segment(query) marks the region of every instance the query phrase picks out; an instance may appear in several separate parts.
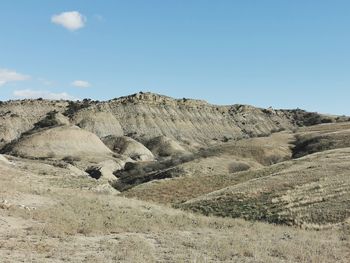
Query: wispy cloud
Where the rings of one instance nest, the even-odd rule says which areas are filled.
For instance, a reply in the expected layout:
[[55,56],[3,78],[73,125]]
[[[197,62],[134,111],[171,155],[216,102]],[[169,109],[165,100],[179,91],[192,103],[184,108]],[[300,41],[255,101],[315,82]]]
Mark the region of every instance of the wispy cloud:
[[2,86],[6,84],[6,83],[19,81],[23,81],[31,78],[29,77],[31,76],[27,75],[21,74],[11,70],[5,69],[0,68],[0,86]]
[[89,82],[81,80],[76,80],[71,83],[71,85],[75,87],[82,88],[87,88],[91,86],[91,84]]
[[71,31],[74,31],[84,27],[87,20],[86,17],[77,11],[68,11],[70,12],[65,12],[51,16],[51,22],[62,26]]
[[76,100],[77,98],[65,92],[59,93],[55,93],[45,90],[39,90],[26,89],[22,90],[16,90],[12,93],[15,98],[22,99],[33,99],[40,98],[52,100],[61,100],[59,99],[66,100]]

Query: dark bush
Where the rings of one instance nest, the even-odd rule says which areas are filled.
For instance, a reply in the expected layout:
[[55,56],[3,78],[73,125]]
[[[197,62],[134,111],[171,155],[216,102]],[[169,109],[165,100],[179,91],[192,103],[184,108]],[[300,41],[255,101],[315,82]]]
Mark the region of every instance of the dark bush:
[[74,162],[82,161],[81,160],[81,158],[73,156],[67,156],[62,159],[62,160],[68,163],[73,164],[74,164]]
[[99,168],[95,167],[90,167],[92,168],[88,168],[85,172],[86,172],[90,175],[89,176],[97,180],[102,176],[102,174]]
[[126,163],[123,170],[114,172],[114,175],[119,178],[118,182],[114,186],[117,190],[122,191],[126,190],[139,184],[155,180],[161,179],[170,178],[174,176],[178,176],[178,172],[180,168],[177,167],[178,165],[194,160],[198,155],[188,154],[186,155],[182,155],[174,156],[173,158],[159,161],[149,162],[142,162],[134,163],[130,162]]
[[295,147],[293,149],[293,158],[297,158],[310,154],[327,150],[335,148],[335,143],[332,139],[325,137],[320,136],[308,137],[297,136],[295,141],[294,143]]
[[65,116],[67,116],[71,117],[75,113],[81,109],[89,107],[91,104],[90,100],[86,99],[85,98],[82,102],[80,101],[69,101],[67,109],[64,113]]
[[320,114],[316,112],[307,112],[303,110],[297,109],[294,110],[284,111],[288,114],[290,114],[292,119],[296,125],[301,126],[310,126],[325,123],[329,123],[333,122],[333,119],[329,117]]
[[41,120],[35,124],[34,125],[35,128],[42,128],[49,127],[57,125],[57,121],[55,119],[55,115],[58,113],[55,109],[54,111],[48,112],[45,118]]

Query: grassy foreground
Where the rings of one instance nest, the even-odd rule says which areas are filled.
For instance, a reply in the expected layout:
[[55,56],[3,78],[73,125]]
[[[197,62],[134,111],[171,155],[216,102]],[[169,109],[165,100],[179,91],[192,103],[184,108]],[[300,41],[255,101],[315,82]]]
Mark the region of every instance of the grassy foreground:
[[2,182],[0,189],[2,201],[0,208],[0,257],[3,262],[348,262],[350,249],[350,228],[345,225],[336,229],[316,231],[299,229],[292,227],[250,222],[239,219],[207,217],[141,201],[133,200],[113,194],[113,189],[105,188],[93,179],[82,177],[72,177],[68,170],[35,162],[16,159],[16,166],[0,163],[0,178]]

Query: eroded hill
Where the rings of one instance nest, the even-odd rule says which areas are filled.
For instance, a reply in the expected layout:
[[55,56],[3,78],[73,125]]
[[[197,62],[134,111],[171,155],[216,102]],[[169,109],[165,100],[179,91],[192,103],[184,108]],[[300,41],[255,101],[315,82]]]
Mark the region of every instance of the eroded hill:
[[350,126],[348,118],[311,113],[300,110],[285,110],[263,109],[245,105],[219,106],[196,100],[172,98],[150,93],[140,93],[104,102],[87,100],[81,101],[58,101],[30,100],[1,102],[0,107],[0,176],[3,183],[0,189],[0,257],[7,262],[25,261],[28,255],[33,253],[38,262],[179,262],[348,262],[350,255],[349,245],[350,215]]
[[268,135],[276,131],[293,129],[298,126],[310,125],[347,119],[339,117],[326,116],[315,113],[310,113],[300,110],[285,110],[261,109],[245,105],[220,106],[208,104],[204,101],[185,99],[177,99],[150,93],[138,93],[133,95],[104,102],[100,102],[88,100],[74,102],[70,101],[27,100],[2,102],[0,106],[0,137],[2,146],[18,138],[24,133],[36,128],[46,118],[54,113],[59,113],[69,118],[71,125],[75,125],[94,133],[101,138],[110,135],[120,136],[126,135],[144,143],[158,136],[165,136],[179,141],[190,146],[195,143],[208,144],[218,141]]

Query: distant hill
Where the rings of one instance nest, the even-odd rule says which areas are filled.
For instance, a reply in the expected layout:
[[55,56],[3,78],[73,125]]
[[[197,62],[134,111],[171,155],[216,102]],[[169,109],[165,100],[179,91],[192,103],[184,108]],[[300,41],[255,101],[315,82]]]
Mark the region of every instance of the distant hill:
[[261,109],[246,105],[219,106],[209,104],[205,101],[188,99],[175,99],[157,94],[140,92],[136,94],[102,102],[93,101],[86,99],[82,101],[51,101],[39,99],[35,100],[19,100],[3,102],[0,105],[0,147],[18,138],[24,133],[33,129],[52,112],[58,112],[68,117],[71,124],[88,130],[102,137],[110,135],[128,136],[145,143],[149,140],[159,136],[167,136],[191,147],[192,142],[202,145],[212,144],[217,141],[269,135],[274,132],[284,130],[291,130],[299,126],[347,120],[347,117],[340,117],[328,116],[316,113],[311,113],[300,110],[285,110]]

